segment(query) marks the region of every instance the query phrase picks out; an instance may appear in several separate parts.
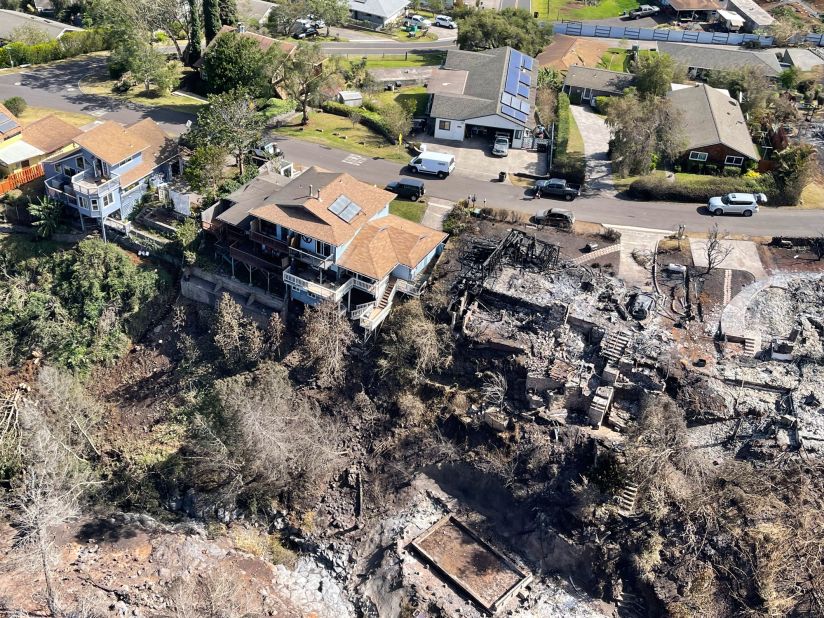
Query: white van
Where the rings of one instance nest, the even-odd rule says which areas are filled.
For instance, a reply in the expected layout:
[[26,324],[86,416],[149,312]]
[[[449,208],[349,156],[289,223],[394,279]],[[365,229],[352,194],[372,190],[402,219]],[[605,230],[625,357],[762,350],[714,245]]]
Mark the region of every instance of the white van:
[[425,151],[410,161],[409,166],[412,172],[432,174],[442,179],[449,175],[455,169],[455,159],[454,155],[429,151]]

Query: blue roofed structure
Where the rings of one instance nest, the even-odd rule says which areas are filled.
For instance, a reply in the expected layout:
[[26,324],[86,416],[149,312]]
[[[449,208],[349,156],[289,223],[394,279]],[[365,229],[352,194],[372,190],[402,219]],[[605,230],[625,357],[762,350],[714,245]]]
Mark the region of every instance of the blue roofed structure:
[[427,86],[431,96],[429,115],[433,122],[433,131],[436,138],[457,141],[479,134],[493,136],[498,133],[509,134],[511,147],[520,148],[529,143],[530,132],[535,126],[534,111],[538,65],[533,58],[509,46],[481,52],[450,50],[441,69],[434,71]]

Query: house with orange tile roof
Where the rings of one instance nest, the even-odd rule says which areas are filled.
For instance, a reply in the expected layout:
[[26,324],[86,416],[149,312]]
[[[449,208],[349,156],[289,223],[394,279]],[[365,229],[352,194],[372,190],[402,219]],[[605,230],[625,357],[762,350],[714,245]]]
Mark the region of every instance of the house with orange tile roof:
[[111,121],[100,122],[72,137],[72,147],[58,156],[53,156],[44,162],[47,195],[76,210],[84,227],[87,217],[99,223],[111,215],[125,219],[148,191],[164,184],[170,179],[177,166],[178,156],[176,145],[152,119],[145,119],[128,126]]
[[259,283],[270,293],[283,293],[286,298],[310,305],[329,300],[339,303],[367,334],[373,332],[387,316],[397,293],[418,296],[427,281],[430,267],[441,252],[447,237],[445,233],[389,214],[389,204],[395,196],[386,190],[360,181],[347,174],[326,171],[313,167],[288,182],[264,176],[255,179],[203,213],[204,228],[218,237],[220,246],[234,276],[248,274],[249,284]]

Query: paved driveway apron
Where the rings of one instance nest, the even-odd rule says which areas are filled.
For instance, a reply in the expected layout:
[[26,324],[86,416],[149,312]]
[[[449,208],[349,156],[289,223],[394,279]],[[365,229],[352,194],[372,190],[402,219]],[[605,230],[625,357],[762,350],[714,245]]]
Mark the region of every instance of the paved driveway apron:
[[583,139],[586,161],[587,193],[614,194],[614,189],[611,179],[612,169],[608,154],[610,131],[605,122],[603,117],[597,114],[588,106],[570,105],[572,113]]

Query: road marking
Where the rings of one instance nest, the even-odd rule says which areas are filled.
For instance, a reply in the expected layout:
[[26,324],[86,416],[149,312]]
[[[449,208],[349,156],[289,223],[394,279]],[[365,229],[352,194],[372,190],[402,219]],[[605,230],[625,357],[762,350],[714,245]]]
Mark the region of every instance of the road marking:
[[101,117],[107,113],[107,111],[105,110],[99,109],[95,109],[91,111],[90,110],[89,114],[95,117]]
[[354,154],[350,154],[341,161],[345,163],[356,166],[360,166],[364,162],[366,161],[366,158],[362,156]]

